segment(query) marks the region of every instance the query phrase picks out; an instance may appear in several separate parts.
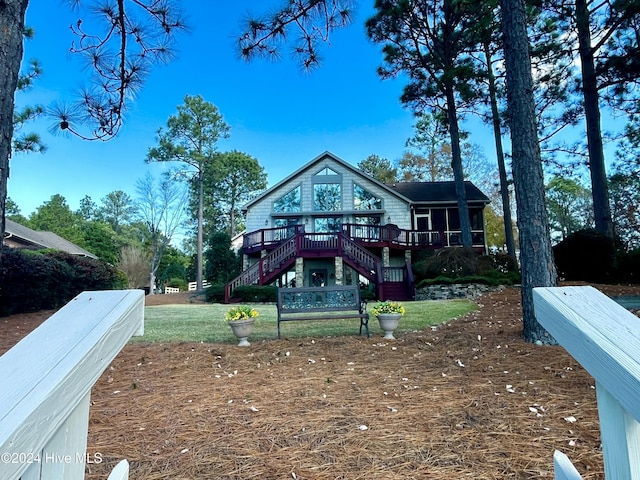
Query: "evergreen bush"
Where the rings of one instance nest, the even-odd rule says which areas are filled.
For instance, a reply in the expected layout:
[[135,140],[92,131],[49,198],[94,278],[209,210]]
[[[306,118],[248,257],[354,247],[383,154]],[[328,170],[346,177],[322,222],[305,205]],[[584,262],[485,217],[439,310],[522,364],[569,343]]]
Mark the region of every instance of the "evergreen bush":
[[613,240],[594,230],[580,230],[569,235],[562,241],[553,247],[553,252],[558,274],[562,279],[572,281],[583,281],[597,283],[606,283],[614,278],[616,267],[616,248]]
[[492,261],[488,256],[479,254],[470,248],[454,247],[447,247],[435,251],[432,255],[426,257],[416,262],[413,267],[417,282],[426,279],[442,276],[450,278],[457,278],[472,275],[480,275],[493,269]]
[[2,248],[2,264],[0,270],[0,315],[5,315],[49,309],[60,308],[81,292],[87,290],[107,290],[122,287],[122,277],[116,269],[98,260],[76,256],[56,251],[33,251]]
[[166,286],[175,288],[179,288],[182,291],[187,291],[188,289],[188,284],[184,278],[171,278],[166,281]]
[[211,303],[224,303],[225,299],[225,285],[210,285],[205,291],[205,296],[206,302]]
[[628,251],[618,251],[617,266],[615,278],[616,282],[636,284],[640,282],[640,248]]
[[239,286],[233,291],[232,298],[240,301],[241,302],[276,302],[276,286],[263,286],[251,285],[249,286]]

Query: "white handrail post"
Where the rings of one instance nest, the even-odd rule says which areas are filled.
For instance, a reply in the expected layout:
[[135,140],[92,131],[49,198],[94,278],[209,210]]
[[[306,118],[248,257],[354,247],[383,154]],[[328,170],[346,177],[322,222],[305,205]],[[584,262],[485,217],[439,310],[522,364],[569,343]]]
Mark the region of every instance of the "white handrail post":
[[533,294],[536,317],[542,325],[585,369],[595,380],[604,457],[605,476],[613,480],[640,480],[640,357],[640,324],[638,318],[593,287],[545,287],[534,289]]
[[[0,357],[0,427],[0,479],[5,480],[80,480],[84,478],[85,464],[89,460],[86,455],[87,435],[91,389],[103,372],[122,349],[132,335],[144,332],[144,293],[139,290],[83,292]],[[118,480],[127,478],[119,475]]]
[[87,393],[70,415],[45,446],[41,452],[41,469],[40,478],[45,479],[53,478],[64,480],[83,479],[85,470],[85,455],[87,444],[87,436],[90,401],[90,393]]
[[555,476],[555,480],[583,480],[582,477],[565,454],[561,452],[556,450],[553,457],[554,461]]
[[116,465],[110,474],[107,480],[128,480],[129,476],[129,464],[126,460],[122,460]]
[[622,406],[619,401],[597,381],[596,388],[605,471],[605,477],[613,479],[640,479],[640,425]]

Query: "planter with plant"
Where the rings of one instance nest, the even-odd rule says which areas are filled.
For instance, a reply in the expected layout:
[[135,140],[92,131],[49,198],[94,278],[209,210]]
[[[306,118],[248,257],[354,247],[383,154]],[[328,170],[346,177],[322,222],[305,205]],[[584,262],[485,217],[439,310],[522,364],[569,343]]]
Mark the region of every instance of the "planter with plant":
[[396,329],[401,318],[405,313],[405,309],[399,302],[387,301],[380,301],[370,310],[378,319],[380,327],[385,333],[384,338],[387,339],[395,339],[393,333]]
[[238,346],[249,346],[248,337],[252,332],[255,321],[259,314],[256,310],[248,306],[240,306],[230,309],[225,316],[225,320],[231,328],[233,333],[239,340]]

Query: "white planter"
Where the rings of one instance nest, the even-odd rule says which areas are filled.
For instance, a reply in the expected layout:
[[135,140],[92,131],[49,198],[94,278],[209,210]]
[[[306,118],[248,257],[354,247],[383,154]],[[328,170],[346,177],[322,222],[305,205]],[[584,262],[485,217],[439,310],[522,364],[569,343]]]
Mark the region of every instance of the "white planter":
[[385,332],[384,339],[395,339],[393,332],[397,329],[400,319],[402,315],[398,313],[389,313],[385,314],[379,314],[377,317],[379,322],[380,328]]
[[239,340],[238,346],[250,346],[250,341],[249,343],[248,338],[252,332],[255,321],[255,318],[249,318],[251,319],[231,321],[228,323],[234,334]]

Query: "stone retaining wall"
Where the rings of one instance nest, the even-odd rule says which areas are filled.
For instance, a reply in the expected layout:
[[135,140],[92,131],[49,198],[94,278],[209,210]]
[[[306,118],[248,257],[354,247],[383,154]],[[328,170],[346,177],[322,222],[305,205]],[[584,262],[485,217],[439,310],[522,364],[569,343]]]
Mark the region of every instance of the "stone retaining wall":
[[490,286],[483,284],[438,284],[416,289],[416,300],[443,300],[461,298],[465,298],[474,300],[483,294],[492,291],[501,290],[505,286]]

